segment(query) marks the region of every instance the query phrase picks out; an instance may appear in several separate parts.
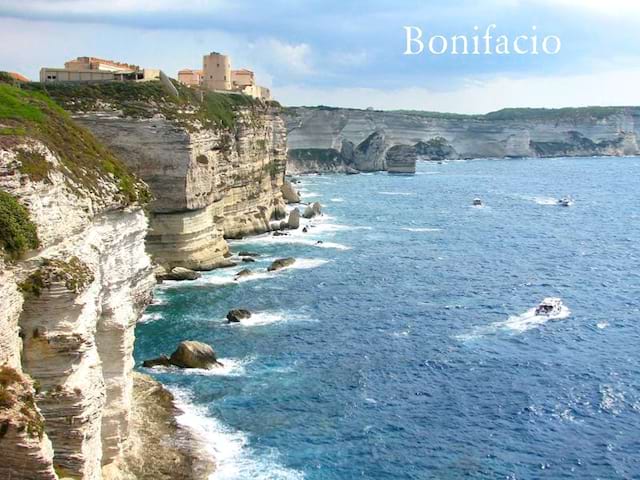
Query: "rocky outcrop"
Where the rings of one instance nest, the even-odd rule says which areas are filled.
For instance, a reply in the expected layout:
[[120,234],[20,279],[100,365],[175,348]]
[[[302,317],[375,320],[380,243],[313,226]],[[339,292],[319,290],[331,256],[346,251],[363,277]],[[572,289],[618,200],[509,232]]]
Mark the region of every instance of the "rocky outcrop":
[[300,203],[300,197],[297,191],[293,187],[293,185],[287,180],[285,180],[282,187],[282,191],[283,197],[286,203]]
[[288,257],[290,258],[285,258],[274,260],[270,266],[266,269],[270,272],[279,270],[290,266],[294,264],[296,259]]
[[298,208],[294,208],[289,214],[288,220],[287,221],[287,225],[289,229],[298,229],[300,226],[300,212]]
[[[178,266],[196,270],[207,270],[218,267],[229,252],[225,238],[236,238],[268,231],[270,219],[282,219],[286,214],[282,192],[286,159],[286,129],[277,107],[247,97],[209,93],[199,99],[188,89],[178,86],[180,94],[178,100],[164,92],[160,84],[130,85],[125,86],[131,99],[113,96],[108,89],[95,85],[78,90],[77,96],[51,88],[51,94],[61,99],[66,107],[74,112],[76,120],[87,127],[148,184],[154,197],[150,205],[150,230],[147,240],[148,251],[156,261],[168,270]],[[92,103],[84,101],[89,95],[96,100]]]
[[200,439],[195,437],[193,433],[179,425],[176,420],[177,414],[181,413],[175,403],[174,396],[160,384],[149,376],[133,372],[132,406],[130,420],[130,437],[126,445],[125,454],[115,462],[103,468],[103,480],[188,480],[209,478],[215,467],[206,451],[202,451]]
[[[14,97],[7,108],[17,108],[11,119],[0,119],[0,128],[15,128],[16,135],[3,136],[0,145],[0,222],[14,227],[1,229],[0,339],[0,365],[10,365],[20,376],[21,393],[12,387],[16,402],[25,404],[19,411],[29,416],[29,427],[21,431],[9,427],[7,436],[0,440],[3,459],[0,470],[14,458],[23,457],[20,470],[2,478],[54,479],[53,470],[66,477],[97,479],[101,477],[102,467],[120,457],[129,436],[133,361],[134,325],[151,298],[154,282],[150,259],[145,251],[144,241],[148,225],[141,203],[145,189],[116,158],[89,134],[57,111],[45,97],[6,87],[4,93]],[[31,396],[29,392],[29,376],[37,387]],[[26,118],[19,115],[26,109],[31,112]],[[25,458],[33,460],[28,466]]]
[[171,354],[170,359],[171,364],[183,368],[198,368],[207,369],[221,366],[221,363],[217,361],[216,355],[212,347],[204,343],[196,341],[182,341],[175,351]]
[[387,150],[386,155],[386,170],[390,173],[394,173],[411,174],[415,173],[416,169],[417,152],[416,147],[407,145],[394,145]]
[[242,321],[251,317],[251,311],[244,309],[233,309],[227,313],[226,317],[229,323],[238,323]]
[[174,267],[170,272],[163,274],[158,278],[161,280],[171,280],[178,281],[191,280],[195,280],[201,277],[201,273],[181,267]]
[[[360,169],[351,152],[353,145],[359,145],[377,132],[384,132],[385,140],[389,147],[396,145],[415,145],[419,159],[438,160],[464,158],[586,156],[600,155],[607,156],[635,155],[640,154],[638,143],[640,132],[640,107],[596,107],[554,110],[536,109],[508,109],[484,115],[463,115],[402,111],[379,111],[318,107],[287,108],[285,116],[287,125],[289,154],[288,167],[290,172],[300,173],[323,172],[340,172],[352,167]],[[383,170],[380,160],[360,163],[365,169]]]
[[302,215],[305,219],[310,219],[321,214],[321,206],[319,202],[314,202],[306,207]]

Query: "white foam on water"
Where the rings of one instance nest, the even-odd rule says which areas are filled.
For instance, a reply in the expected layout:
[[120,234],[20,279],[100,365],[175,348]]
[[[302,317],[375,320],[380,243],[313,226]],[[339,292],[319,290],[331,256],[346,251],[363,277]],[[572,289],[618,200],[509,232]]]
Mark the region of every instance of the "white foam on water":
[[523,332],[539,326],[551,320],[558,320],[567,318],[570,314],[570,310],[564,304],[561,308],[559,313],[555,315],[536,315],[535,312],[536,308],[529,309],[523,314],[515,316],[510,316],[508,320],[504,322],[497,322],[497,326],[519,332]]
[[509,316],[507,321],[497,322],[487,326],[477,327],[468,333],[457,335],[453,338],[463,341],[475,340],[488,335],[493,335],[501,331],[510,331],[520,333],[527,331],[540,326],[550,321],[564,319],[570,316],[571,312],[567,306],[563,305],[559,313],[555,315],[535,315],[536,308],[531,308],[522,314],[518,315]]
[[606,384],[600,386],[600,392],[601,400],[599,405],[600,409],[616,415],[620,414],[625,404],[625,396],[623,391],[616,391],[615,387],[611,385]]
[[310,197],[314,198],[321,197],[321,194],[320,194],[316,192],[310,192],[306,191],[303,189],[300,190],[300,195],[303,199],[306,198]]
[[176,404],[181,412],[177,417],[177,423],[193,432],[202,443],[208,455],[215,461],[216,470],[209,476],[209,480],[304,480],[304,473],[285,467],[279,463],[277,452],[272,450],[266,453],[260,453],[251,448],[248,436],[243,432],[233,430],[214,417],[209,416],[205,408],[194,404],[189,393],[181,389],[169,386],[168,388],[174,396]]
[[295,263],[281,270],[290,269],[310,269],[315,268],[330,262],[330,260],[322,259],[307,258],[307,259],[304,258],[300,259],[296,259]]
[[557,205],[558,200],[556,198],[540,196],[536,196],[538,197],[533,197],[532,199],[536,204],[541,205]]
[[344,202],[344,199],[342,198],[337,197],[335,198],[331,198],[330,201],[332,202],[339,203]]
[[215,376],[238,377],[246,375],[246,365],[250,363],[253,359],[242,359],[242,360],[226,358],[219,358],[218,361],[223,364],[221,366],[209,369],[193,368],[182,368],[170,366],[170,367],[160,366],[150,367],[154,372],[167,373],[186,376]]
[[605,321],[597,323],[597,328],[602,329],[604,329],[610,326],[609,322]]
[[303,321],[310,321],[310,318],[306,316],[285,312],[278,311],[274,312],[260,312],[252,313],[250,318],[241,320],[240,322],[230,323],[229,326],[234,327],[250,327],[263,326],[280,323],[285,323]]
[[431,175],[440,174],[440,172],[432,171],[426,171],[424,172],[416,172],[415,175]]
[[406,231],[415,232],[435,232],[442,231],[442,229],[438,228],[418,227],[402,227],[401,229]]
[[143,323],[141,324],[150,323],[159,320],[163,318],[162,314],[158,312],[153,312],[155,313],[144,313],[139,320],[138,323]]
[[417,194],[414,192],[408,192],[388,191],[379,191],[381,192],[377,192],[382,195],[401,196],[414,196]]

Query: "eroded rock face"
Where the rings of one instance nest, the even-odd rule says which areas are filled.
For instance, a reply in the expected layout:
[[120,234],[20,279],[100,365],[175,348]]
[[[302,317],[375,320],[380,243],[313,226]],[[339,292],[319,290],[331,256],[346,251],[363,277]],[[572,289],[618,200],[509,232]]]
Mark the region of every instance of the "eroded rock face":
[[191,280],[195,280],[201,277],[201,273],[181,267],[174,267],[171,271],[161,276],[161,280],[172,280],[176,281]]
[[286,203],[300,203],[300,197],[297,191],[293,187],[289,181],[285,180],[282,187],[282,191],[283,197]]
[[607,155],[636,155],[640,153],[638,142],[640,131],[640,107],[627,107],[543,112],[531,111],[501,111],[482,116],[456,116],[432,115],[427,112],[401,112],[297,107],[286,109],[289,154],[288,173],[344,172],[349,167],[384,170],[380,161],[366,160],[379,157],[350,152],[349,142],[353,145],[359,145],[376,132],[383,131],[388,145],[409,145],[418,147],[418,154],[432,160],[465,158],[578,156]]
[[[102,464],[120,455],[129,434],[129,417],[133,360],[134,326],[142,311],[150,301],[154,281],[150,260],[145,251],[144,241],[147,230],[147,218],[139,205],[126,206],[118,195],[117,181],[106,180],[98,191],[74,182],[60,170],[54,169],[43,179],[34,179],[20,172],[17,153],[21,148],[37,148],[49,165],[59,165],[59,160],[47,147],[33,140],[25,139],[27,146],[18,145],[0,150],[0,189],[11,194],[27,208],[40,238],[40,248],[28,257],[3,268],[0,296],[0,316],[0,365],[6,362],[18,367],[38,384],[38,393],[34,395],[35,405],[44,419],[42,437],[36,442],[29,442],[28,458],[33,458],[42,474],[29,471],[27,478],[48,478],[52,467],[67,476],[86,479],[100,479]],[[16,438],[15,442],[2,443],[3,458],[18,454],[11,449],[25,449],[25,440]],[[15,297],[18,290],[22,291],[24,302]],[[16,324],[20,329],[22,340],[16,334]]]
[[416,172],[417,151],[415,147],[406,145],[394,145],[387,150],[386,155],[386,168],[389,173],[398,173],[411,174]]
[[198,270],[215,269],[229,252],[225,238],[240,238],[244,236],[269,231],[269,220],[283,218],[286,214],[282,192],[286,159],[286,132],[283,121],[276,110],[266,104],[238,110],[234,127],[212,129],[195,127],[188,129],[158,115],[150,119],[122,118],[109,111],[88,113],[77,117],[77,120],[92,130],[95,135],[113,149],[150,187],[155,199],[151,205],[150,230],[147,241],[148,249],[154,258],[168,270],[177,266]]

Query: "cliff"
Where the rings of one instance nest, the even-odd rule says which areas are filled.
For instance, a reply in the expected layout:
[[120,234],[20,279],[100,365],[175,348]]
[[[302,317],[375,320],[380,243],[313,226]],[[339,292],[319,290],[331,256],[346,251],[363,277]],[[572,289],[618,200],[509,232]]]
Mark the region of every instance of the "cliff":
[[135,323],[148,303],[155,283],[151,261],[144,249],[148,223],[142,206],[150,199],[147,187],[131,174],[124,164],[88,131],[78,125],[47,95],[15,86],[0,75],[0,452],[0,478],[39,480],[61,478],[99,479],[110,466],[122,462],[132,447],[131,418],[136,409],[133,394],[133,351]]
[[199,270],[211,269],[225,264],[228,248],[225,238],[234,238],[269,231],[269,220],[285,217],[285,209],[281,191],[286,163],[286,131],[277,106],[236,94],[199,93],[175,83],[178,95],[174,95],[159,82],[148,82],[144,84],[114,84],[47,87],[48,93],[74,114],[75,120],[88,128],[107,145],[141,178],[149,185],[154,197],[149,206],[150,233],[147,238],[148,251],[156,262],[168,269],[178,266]]
[[[386,151],[396,145],[415,146],[419,159],[430,160],[507,157],[602,156],[638,155],[640,151],[638,144],[640,129],[640,107],[596,107],[552,110],[540,109],[508,109],[483,115],[462,115],[412,111],[382,111],[347,109],[324,107],[298,107],[286,109],[285,116],[289,148],[288,171],[293,172],[315,172],[330,171],[341,172],[353,168],[363,171],[387,169]],[[363,148],[374,133],[384,137],[385,155],[375,154],[356,158],[352,152]],[[395,161],[408,166],[411,158],[394,155]]]

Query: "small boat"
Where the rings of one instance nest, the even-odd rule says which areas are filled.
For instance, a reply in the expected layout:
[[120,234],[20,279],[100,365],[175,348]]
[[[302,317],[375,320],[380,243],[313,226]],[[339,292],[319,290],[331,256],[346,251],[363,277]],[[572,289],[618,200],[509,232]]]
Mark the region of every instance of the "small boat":
[[573,200],[569,197],[563,197],[558,200],[557,203],[560,206],[568,207],[572,205],[573,204]]
[[473,201],[473,206],[482,206],[483,204],[481,199],[479,198],[475,198]]
[[535,311],[535,315],[544,316],[551,316],[560,314],[563,306],[562,299],[555,297],[547,297],[549,298],[544,298]]

